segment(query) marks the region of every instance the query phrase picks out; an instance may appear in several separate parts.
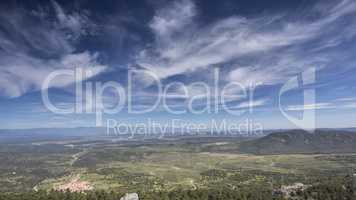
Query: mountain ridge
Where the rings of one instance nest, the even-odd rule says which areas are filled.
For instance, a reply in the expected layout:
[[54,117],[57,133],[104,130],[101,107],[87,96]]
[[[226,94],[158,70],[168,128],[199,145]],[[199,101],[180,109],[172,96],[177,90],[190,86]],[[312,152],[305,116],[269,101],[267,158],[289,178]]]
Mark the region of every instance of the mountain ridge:
[[287,131],[272,133],[266,136],[257,139],[244,142],[239,145],[239,151],[244,153],[261,154],[313,154],[342,153],[356,153],[356,133],[347,131],[323,130],[316,130],[313,134],[303,130],[290,130],[292,131]]

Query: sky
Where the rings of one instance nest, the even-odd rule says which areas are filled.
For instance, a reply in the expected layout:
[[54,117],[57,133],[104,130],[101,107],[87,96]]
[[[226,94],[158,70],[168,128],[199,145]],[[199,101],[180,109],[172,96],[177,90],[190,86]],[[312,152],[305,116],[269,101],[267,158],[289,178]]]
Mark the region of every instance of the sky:
[[[236,124],[248,121],[265,129],[306,128],[313,121],[317,128],[356,127],[356,56],[356,2],[352,0],[296,0],[292,1],[278,0],[269,1],[245,0],[149,0],[135,1],[127,0],[79,1],[41,0],[23,1],[15,0],[0,2],[0,129],[12,129],[105,126],[108,119],[114,119],[121,123],[136,124],[151,120],[166,124],[174,119],[191,123],[211,125],[213,120]],[[57,113],[47,106],[43,95],[47,90],[50,103],[60,109],[76,108],[71,112]],[[74,74],[80,72],[86,72],[78,77]],[[116,107],[120,109],[110,113]]]

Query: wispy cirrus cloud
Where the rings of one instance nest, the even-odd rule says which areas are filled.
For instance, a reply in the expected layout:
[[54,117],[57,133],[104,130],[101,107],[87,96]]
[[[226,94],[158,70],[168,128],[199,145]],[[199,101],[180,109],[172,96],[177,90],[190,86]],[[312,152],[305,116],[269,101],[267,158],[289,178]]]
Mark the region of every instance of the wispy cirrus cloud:
[[295,111],[312,110],[327,109],[331,109],[336,107],[331,103],[315,103],[317,104],[312,104],[298,105],[294,105],[288,106],[286,110],[291,111]]
[[335,101],[337,102],[324,102],[312,104],[299,105],[295,105],[287,106],[286,110],[291,111],[297,111],[310,110],[314,110],[333,109],[355,109],[356,107],[356,102],[342,102],[342,103]]
[[258,107],[260,107],[266,105],[268,103],[268,99],[264,98],[266,99],[260,99],[248,101],[242,102],[240,103],[236,106],[233,108],[240,109]]
[[[306,16],[291,17],[283,14],[265,15],[247,18],[237,15],[225,18],[204,26],[198,23],[196,19],[199,14],[198,9],[192,1],[186,0],[176,2],[157,11],[150,24],[151,29],[156,39],[150,47],[142,50],[137,58],[137,63],[157,73],[162,79],[179,74],[189,73],[201,69],[205,69],[214,65],[225,65],[229,62],[231,73],[226,77],[236,81],[235,75],[239,76],[240,81],[245,82],[251,80],[264,82],[270,84],[283,81],[288,77],[309,67],[324,67],[329,63],[330,52],[324,52],[347,41],[355,35],[356,31],[341,25],[341,21],[356,15],[356,5],[354,1],[346,0],[329,3],[323,2],[308,10]],[[347,32],[341,36],[337,34],[340,30]],[[308,17],[313,15],[318,17]]]
[[[74,43],[76,39],[87,33],[87,28],[90,23],[87,18],[76,13],[69,14],[58,4],[54,1],[52,1],[54,13],[47,9],[39,9],[31,12],[20,8],[2,9],[0,16],[0,95],[7,97],[17,97],[29,91],[35,91],[40,89],[43,81],[50,73],[56,70],[80,68],[93,70],[92,77],[103,71],[107,67],[98,61],[98,53],[92,53],[88,51],[77,51]],[[74,77],[60,78],[50,86],[62,87],[74,82]],[[54,14],[56,18],[52,19],[50,14]]]
[[57,27],[60,29],[64,30],[67,35],[68,40],[69,39],[73,39],[73,40],[77,39],[82,35],[86,35],[95,32],[95,29],[96,25],[91,21],[87,15],[87,11],[67,13],[56,1],[52,0],[51,1],[52,5],[55,12],[55,14],[57,21],[55,22]]

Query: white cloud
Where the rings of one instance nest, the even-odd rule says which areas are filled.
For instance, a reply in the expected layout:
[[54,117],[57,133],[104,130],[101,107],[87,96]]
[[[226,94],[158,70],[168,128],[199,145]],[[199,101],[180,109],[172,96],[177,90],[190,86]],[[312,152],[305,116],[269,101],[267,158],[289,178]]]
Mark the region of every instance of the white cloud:
[[331,109],[352,109],[356,108],[356,103],[346,103],[342,104],[332,103],[326,102],[328,103],[323,102],[325,103],[308,104],[304,105],[292,105],[287,107],[286,110],[293,111],[313,110]]
[[[239,72],[251,76],[247,79],[261,79],[265,82],[275,82],[289,75],[321,62],[327,62],[322,55],[316,54],[312,56],[302,48],[305,43],[310,43],[321,39],[326,30],[337,32],[340,27],[335,25],[336,21],[347,15],[356,13],[356,3],[350,0],[344,0],[324,8],[320,6],[309,12],[318,12],[321,17],[315,20],[307,20],[302,18],[293,21],[279,16],[262,16],[254,18],[246,18],[239,16],[234,16],[223,19],[204,27],[199,26],[195,20],[197,13],[192,2],[187,0],[179,2],[158,11],[151,23],[152,30],[156,37],[155,42],[148,48],[142,50],[137,58],[137,63],[151,70],[162,78],[194,71],[200,68],[206,68],[212,65],[221,64],[239,59],[244,59],[250,56],[254,56],[252,63],[253,68],[244,69]],[[333,41],[325,46],[325,48],[337,45],[344,40],[335,33],[333,40],[326,38],[322,43]],[[231,72],[230,78],[237,73],[236,69]],[[185,13],[180,16],[180,12]],[[239,64],[236,68],[240,68]]]
[[356,102],[356,97],[346,97],[344,98],[340,98],[335,100],[335,101],[344,102]]
[[334,108],[334,106],[330,103],[318,103],[314,104],[298,105],[294,105],[288,106],[286,110],[293,111],[311,110],[323,109],[327,109]]
[[[89,78],[96,75],[106,69],[106,66],[98,62],[98,54],[86,51],[76,52],[73,42],[74,37],[78,37],[83,34],[85,27],[90,23],[78,14],[71,15],[67,14],[54,0],[52,3],[56,11],[58,21],[54,21],[48,18],[49,13],[41,12],[28,13],[16,9],[3,11],[0,15],[0,29],[5,30],[0,32],[0,62],[0,96],[11,97],[18,97],[30,91],[35,91],[40,89],[43,81],[50,73],[56,70],[80,68],[92,70],[91,76],[83,78]],[[74,77],[66,77],[55,80],[51,86],[56,87],[62,87],[74,82]],[[68,37],[70,33],[73,37]],[[57,23],[61,24],[60,28]],[[7,34],[8,32],[13,34]]]
[[270,84],[274,83],[275,75],[266,71],[261,70],[257,68],[257,69],[253,67],[240,67],[230,72],[229,75],[228,80],[232,82],[237,82],[241,84],[246,87],[250,85],[251,84],[259,84],[257,83],[264,84]]
[[[56,70],[69,69],[74,69],[79,68],[84,70],[86,69],[90,69],[91,73],[89,78],[96,75],[106,69],[106,66],[99,64],[96,60],[98,55],[87,52],[65,55],[57,59],[45,61],[24,55],[20,59],[16,57],[11,57],[7,59],[12,61],[5,63],[0,61],[2,67],[0,69],[0,91],[1,91],[0,95],[11,97],[17,97],[29,91],[34,91],[40,89],[45,78],[52,72]],[[51,83],[51,87],[63,87],[75,82],[75,77],[67,76],[63,76]]]
[[[180,31],[182,28],[191,22],[196,13],[194,4],[188,0],[183,0],[180,2],[173,2],[172,5],[158,11],[157,15],[155,15],[150,24],[150,28],[159,36],[158,40],[171,37],[176,31]],[[160,42],[162,41],[157,41]]]
[[235,109],[242,109],[249,108],[258,107],[266,105],[266,104],[268,101],[268,99],[257,99],[259,100],[254,100],[242,102],[238,104],[239,105],[232,107]]
[[77,12],[67,13],[56,1],[52,0],[51,2],[55,11],[56,16],[57,18],[58,24],[57,24],[59,28],[69,30],[65,33],[69,34],[67,36],[71,39],[76,39],[82,35],[84,35],[88,34],[89,30],[90,27],[95,26],[89,19],[87,15],[85,13],[87,12],[82,11],[81,13]]

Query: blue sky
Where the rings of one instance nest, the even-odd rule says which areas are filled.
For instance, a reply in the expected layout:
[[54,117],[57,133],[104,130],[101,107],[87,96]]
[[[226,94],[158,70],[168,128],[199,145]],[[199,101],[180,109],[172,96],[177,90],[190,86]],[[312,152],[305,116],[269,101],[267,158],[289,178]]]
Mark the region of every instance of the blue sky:
[[[356,115],[356,68],[355,63],[356,43],[356,2],[352,0],[297,0],[293,1],[277,0],[265,2],[246,0],[179,0],[175,1],[157,0],[132,1],[126,0],[93,2],[88,0],[70,1],[51,1],[1,1],[0,6],[0,128],[76,127],[81,126],[95,126],[96,113],[55,114],[46,108],[41,97],[41,89],[46,78],[52,73],[59,70],[91,70],[90,74],[76,81],[73,77],[61,77],[48,86],[51,101],[55,104],[67,108],[77,104],[75,88],[76,83],[105,83],[112,81],[121,84],[126,93],[128,89],[128,73],[134,71],[131,104],[136,110],[150,107],[159,97],[157,80],[163,88],[173,83],[181,83],[187,90],[187,95],[182,97],[182,88],[179,84],[169,88],[171,94],[176,95],[167,101],[170,107],[180,111],[187,110],[185,114],[173,114],[164,109],[162,100],[153,111],[143,114],[128,113],[127,100],[120,112],[113,114],[104,114],[103,119],[114,118],[122,122],[133,123],[143,122],[149,118],[161,122],[173,119],[180,119],[192,122],[209,124],[211,119],[226,120],[230,123],[238,123],[248,119],[261,123],[265,129],[300,128],[284,116],[278,105],[281,88],[290,80],[310,70],[315,69],[315,81],[289,91],[281,97],[282,109],[291,116],[300,117],[305,111],[316,110],[316,127],[354,127]],[[238,116],[225,111],[219,103],[218,112],[203,112],[198,114],[189,112],[187,101],[199,96],[192,107],[202,110],[208,100],[217,101],[200,86],[193,86],[198,82],[202,82],[210,88],[218,87],[218,98],[228,98],[227,106],[241,112]],[[237,82],[247,87],[250,84],[259,84],[253,91],[253,99],[239,96],[238,88],[230,87],[227,93],[221,94],[224,86]],[[315,102],[303,105],[303,92],[308,89],[315,91]],[[103,94],[109,106],[115,104],[116,97],[112,90]],[[215,71],[219,71],[219,83],[215,85]],[[89,101],[87,97],[82,102],[87,105]],[[153,72],[155,79],[146,73]],[[82,92],[88,92],[88,88],[84,87]],[[244,89],[250,94],[250,89]],[[253,112],[248,111],[252,106]]]

